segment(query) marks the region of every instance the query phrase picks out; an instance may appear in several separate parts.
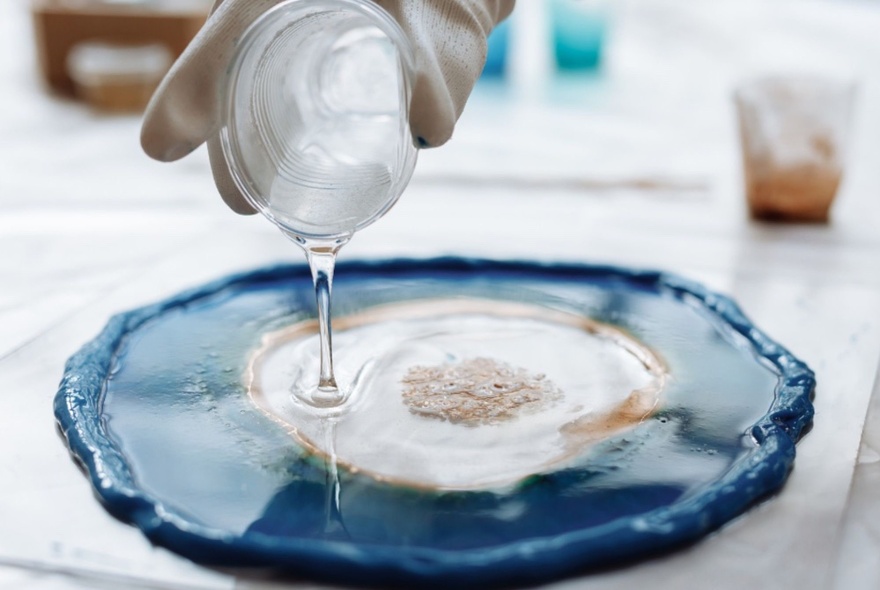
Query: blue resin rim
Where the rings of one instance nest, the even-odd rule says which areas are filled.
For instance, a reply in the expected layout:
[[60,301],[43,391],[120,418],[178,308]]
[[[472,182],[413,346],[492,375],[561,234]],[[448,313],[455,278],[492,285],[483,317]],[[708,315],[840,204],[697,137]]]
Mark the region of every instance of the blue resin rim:
[[201,564],[221,566],[267,566],[329,581],[360,584],[417,583],[421,585],[528,583],[609,565],[663,552],[693,541],[718,528],[782,487],[794,463],[796,442],[812,423],[815,380],[813,371],[750,322],[731,298],[711,291],[697,283],[665,272],[580,264],[549,264],[448,258],[424,260],[357,261],[339,264],[339,274],[406,274],[415,269],[437,273],[510,273],[542,278],[577,278],[584,281],[617,281],[638,290],[664,293],[702,306],[750,344],[758,360],[770,366],[780,376],[771,409],[749,429],[757,449],[698,494],[637,516],[550,537],[519,540],[495,547],[460,551],[401,546],[393,547],[296,538],[244,537],[180,520],[162,509],[160,501],[139,487],[121,451],[111,439],[102,418],[102,396],[114,356],[126,335],[158,316],[231,287],[310,276],[306,265],[281,265],[229,276],[158,303],[113,316],[100,334],[69,359],[55,399],[55,417],[75,459],[84,466],[97,496],[112,515],[139,528],[153,542]]

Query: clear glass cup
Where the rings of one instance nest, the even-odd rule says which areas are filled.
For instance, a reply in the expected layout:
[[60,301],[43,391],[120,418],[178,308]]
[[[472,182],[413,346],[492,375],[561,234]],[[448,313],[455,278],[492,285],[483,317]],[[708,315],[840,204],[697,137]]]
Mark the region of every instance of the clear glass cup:
[[856,85],[849,81],[815,76],[775,76],[756,79],[741,85],[735,93],[740,132],[747,202],[752,217],[766,220],[823,222],[827,220],[842,177]]
[[236,185],[252,205],[297,241],[344,242],[356,231],[380,218],[397,200],[410,179],[417,157],[409,129],[409,106],[414,74],[414,52],[396,21],[371,1],[360,0],[287,0],[260,16],[242,36],[232,63],[227,87],[225,125],[221,132],[223,150]]

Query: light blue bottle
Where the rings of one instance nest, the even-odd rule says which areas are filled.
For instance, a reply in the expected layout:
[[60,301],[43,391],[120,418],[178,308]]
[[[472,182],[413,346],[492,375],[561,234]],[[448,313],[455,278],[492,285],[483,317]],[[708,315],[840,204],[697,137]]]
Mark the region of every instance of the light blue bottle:
[[595,70],[601,65],[609,21],[609,3],[601,0],[550,0],[548,4],[550,12],[549,16],[555,60],[559,70]]

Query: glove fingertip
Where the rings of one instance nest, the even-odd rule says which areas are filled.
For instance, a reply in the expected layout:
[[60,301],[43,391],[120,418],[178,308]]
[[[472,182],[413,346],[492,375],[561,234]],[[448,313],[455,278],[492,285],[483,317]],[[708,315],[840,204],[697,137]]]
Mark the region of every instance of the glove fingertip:
[[228,164],[222,150],[219,137],[215,136],[207,141],[208,154],[216,187],[222,199],[231,210],[240,215],[252,215],[258,211],[253,207],[239,190],[234,181],[230,172]]
[[424,75],[417,80],[414,90],[410,108],[410,127],[414,142],[420,149],[439,147],[444,144],[451,138],[457,118],[453,102],[445,85],[440,82],[442,78]]
[[234,212],[241,215],[253,215],[257,212],[235,187],[220,190],[221,196],[226,205]]
[[144,152],[152,159],[162,162],[172,162],[180,159],[191,153],[198,146],[194,146],[187,143],[169,143],[142,133],[141,138],[141,146]]
[[155,105],[151,102],[143,118],[140,134],[140,143],[143,150],[149,157],[162,162],[171,162],[182,158],[196,149],[203,141],[196,142],[190,141],[182,137],[177,137],[173,132],[176,128],[173,124],[165,106],[161,104]]

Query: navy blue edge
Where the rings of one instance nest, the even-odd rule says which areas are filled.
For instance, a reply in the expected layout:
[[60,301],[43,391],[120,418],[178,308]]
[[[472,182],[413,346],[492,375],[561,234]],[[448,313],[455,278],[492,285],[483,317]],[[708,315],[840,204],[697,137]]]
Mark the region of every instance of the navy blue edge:
[[744,512],[749,507],[782,487],[794,463],[796,442],[812,423],[815,375],[807,366],[753,325],[729,297],[712,292],[699,284],[665,272],[596,265],[447,258],[401,259],[339,263],[338,275],[350,277],[362,273],[392,277],[413,272],[483,274],[488,273],[602,281],[622,281],[632,288],[665,293],[701,305],[751,344],[757,358],[780,374],[775,399],[768,413],[750,429],[757,449],[702,492],[638,517],[620,519],[601,526],[546,538],[526,539],[491,548],[458,552],[415,547],[363,546],[331,541],[276,539],[250,534],[248,538],[175,520],[163,510],[160,501],[139,488],[122,455],[108,435],[100,415],[105,382],[117,350],[128,333],[169,310],[209,297],[226,288],[310,276],[306,265],[285,264],[233,275],[179,294],[161,302],[113,316],[100,334],[69,359],[55,399],[55,417],[74,458],[85,467],[97,497],[114,517],[138,527],[153,542],[203,565],[229,567],[271,567],[293,574],[331,582],[363,585],[410,584],[439,587],[453,583],[478,586],[534,583],[649,556],[691,543]]

